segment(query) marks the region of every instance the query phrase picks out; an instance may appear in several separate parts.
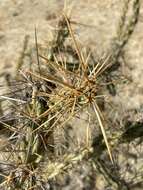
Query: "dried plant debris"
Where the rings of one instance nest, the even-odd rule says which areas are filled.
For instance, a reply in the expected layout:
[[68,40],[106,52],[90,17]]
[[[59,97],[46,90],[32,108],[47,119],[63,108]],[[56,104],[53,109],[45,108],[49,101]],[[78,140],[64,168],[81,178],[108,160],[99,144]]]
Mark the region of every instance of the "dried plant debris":
[[[133,142],[137,138],[142,136],[142,122],[129,123],[125,130],[120,130],[115,132],[111,130],[111,127],[107,126],[107,121],[104,106],[106,99],[105,85],[111,90],[114,96],[115,94],[112,78],[108,74],[115,70],[113,68],[116,64],[123,48],[133,31],[138,18],[139,6],[139,1],[132,0],[133,14],[127,17],[130,2],[126,1],[122,16],[117,31],[117,39],[114,39],[114,45],[110,53],[109,52],[94,64],[91,64],[91,52],[83,51],[75,37],[70,20],[64,12],[58,23],[58,30],[55,31],[54,37],[47,50],[41,51],[38,45],[37,32],[35,28],[35,55],[37,58],[37,64],[31,62],[31,51],[27,54],[28,36],[25,37],[23,50],[17,65],[16,77],[11,77],[7,74],[5,85],[1,85],[2,93],[0,96],[1,105],[0,114],[0,129],[3,135],[0,139],[6,144],[0,147],[1,152],[0,175],[1,189],[51,189],[49,188],[62,189],[55,184],[61,183],[61,187],[64,180],[67,185],[66,179],[71,178],[73,171],[77,171],[81,169],[81,165],[85,166],[88,163],[90,170],[86,177],[84,176],[85,182],[93,184],[81,189],[95,189],[98,185],[98,175],[103,177],[106,184],[103,189],[108,189],[109,185],[113,189],[129,189],[130,185],[118,170],[118,163],[114,152],[121,144]],[[66,38],[71,37],[71,45],[66,45]],[[30,56],[30,61],[25,64],[25,56]],[[78,124],[78,120],[82,120],[83,115],[83,123]],[[135,135],[130,135],[133,129]],[[93,180],[93,172],[96,176]],[[106,75],[106,81],[103,79]],[[103,159],[107,160],[104,163]]]

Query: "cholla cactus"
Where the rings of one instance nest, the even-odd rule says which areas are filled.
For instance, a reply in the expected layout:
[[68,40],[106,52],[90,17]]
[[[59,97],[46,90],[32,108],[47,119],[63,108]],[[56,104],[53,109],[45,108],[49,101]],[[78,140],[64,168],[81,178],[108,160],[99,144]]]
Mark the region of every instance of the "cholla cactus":
[[[92,143],[86,147],[79,148],[78,152],[69,153],[67,152],[59,157],[54,154],[54,150],[56,146],[54,140],[54,133],[57,129],[57,127],[62,129],[67,127],[65,124],[82,111],[90,107],[94,112],[100,127],[109,156],[112,163],[113,163],[113,159],[110,146],[113,143],[108,141],[105,130],[105,121],[99,106],[98,102],[104,98],[104,95],[100,93],[105,84],[102,83],[101,77],[107,69],[115,63],[123,47],[127,41],[130,33],[131,33],[137,20],[138,10],[138,5],[139,1],[135,0],[133,4],[135,8],[134,15],[136,18],[131,18],[126,27],[124,18],[128,9],[128,0],[125,6],[123,16],[121,19],[117,33],[117,41],[115,40],[115,51],[100,60],[97,64],[92,66],[88,63],[90,54],[85,57],[74,35],[69,18],[64,13],[59,23],[58,35],[55,35],[54,42],[50,49],[47,57],[39,54],[36,33],[35,31],[35,37],[37,53],[38,67],[36,66],[32,69],[21,69],[20,71],[21,77],[15,81],[8,84],[10,88],[10,93],[1,97],[11,103],[9,109],[14,111],[12,122],[6,122],[5,120],[1,120],[0,122],[9,133],[8,142],[6,146],[1,148],[5,152],[7,151],[11,153],[5,155],[9,163],[9,170],[0,175],[3,177],[1,185],[7,189],[42,189],[42,184],[45,182],[54,178],[65,171],[70,169],[76,164],[93,153]],[[75,49],[71,49],[76,59],[76,63],[69,64],[62,56],[61,51],[65,50],[64,47],[65,38],[70,35]],[[42,58],[42,62],[38,60]],[[18,67],[20,70],[21,64]],[[13,89],[14,87],[18,89]]]

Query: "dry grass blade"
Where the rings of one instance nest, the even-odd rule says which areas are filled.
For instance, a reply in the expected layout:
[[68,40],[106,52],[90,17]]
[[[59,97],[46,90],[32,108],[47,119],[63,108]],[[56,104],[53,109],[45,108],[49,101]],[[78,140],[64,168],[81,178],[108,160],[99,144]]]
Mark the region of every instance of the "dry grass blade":
[[113,164],[114,164],[112,155],[110,146],[109,145],[106,134],[103,124],[102,119],[101,121],[101,117],[97,110],[98,105],[97,104],[95,101],[92,105],[93,105],[93,108],[96,114],[97,118],[98,119],[101,130],[102,133],[104,138],[105,142],[108,152],[110,159],[112,163]]
[[7,97],[2,95],[1,94],[0,99],[4,100],[2,99],[7,100],[23,103],[26,103],[26,101],[21,100],[13,98]]
[[69,84],[62,81],[57,78],[53,77],[54,76],[49,75],[45,77],[41,76],[30,71],[26,71],[26,73],[30,74],[36,77],[37,78],[50,82],[52,82],[56,84],[58,83],[58,84],[73,90],[74,91],[76,91],[77,92],[74,87]]
[[37,34],[37,30],[35,26],[35,44],[36,48],[37,60],[39,72],[40,76],[41,74],[41,70],[40,66],[39,53],[38,45]]
[[[81,53],[81,51],[76,40],[74,34],[73,36],[73,31],[67,16],[65,16],[67,15],[63,13],[64,16],[67,23],[68,28],[71,36],[74,43],[77,54],[79,58],[79,60],[81,64],[83,71],[85,71],[85,66],[85,62]],[[83,73],[87,74],[85,72]]]

